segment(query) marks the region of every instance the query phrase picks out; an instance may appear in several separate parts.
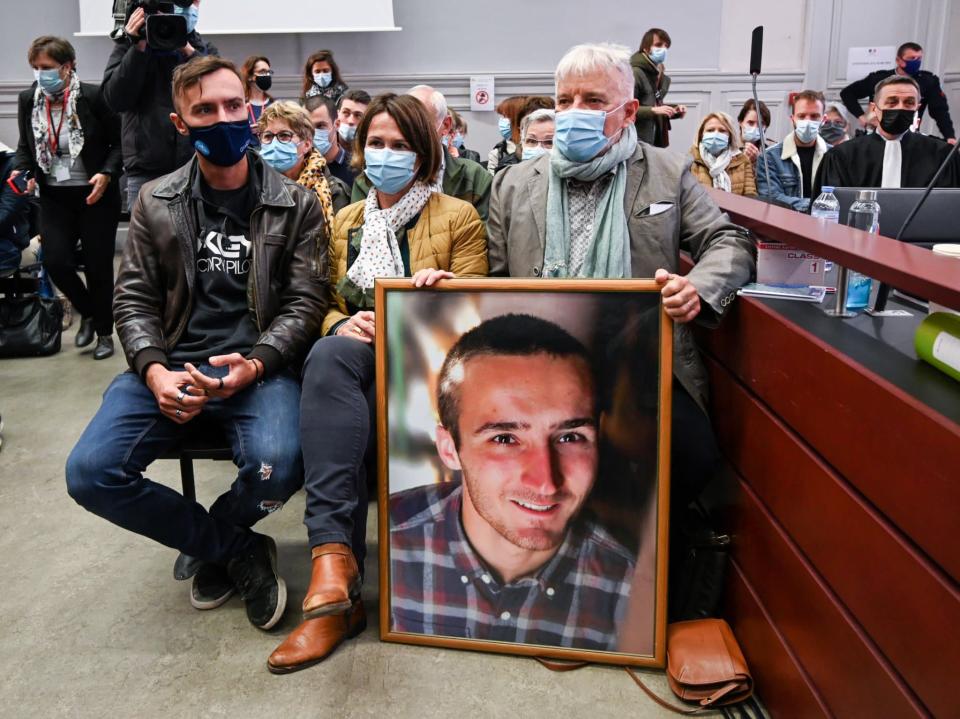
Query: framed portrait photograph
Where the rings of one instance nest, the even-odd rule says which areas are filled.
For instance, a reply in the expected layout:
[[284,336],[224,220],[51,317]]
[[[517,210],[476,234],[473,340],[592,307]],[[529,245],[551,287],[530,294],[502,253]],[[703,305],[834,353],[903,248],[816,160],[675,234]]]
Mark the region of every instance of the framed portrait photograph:
[[445,280],[430,288],[413,289],[409,279],[376,281],[377,332],[376,340],[381,639],[388,641],[633,666],[664,667],[672,362],[672,323],[662,308],[659,287],[651,280]]

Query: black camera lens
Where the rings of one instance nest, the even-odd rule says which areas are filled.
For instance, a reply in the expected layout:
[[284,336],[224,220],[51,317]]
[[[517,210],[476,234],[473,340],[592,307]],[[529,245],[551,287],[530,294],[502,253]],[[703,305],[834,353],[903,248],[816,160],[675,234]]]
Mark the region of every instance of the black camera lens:
[[174,51],[186,45],[188,36],[186,20],[183,16],[168,14],[158,14],[149,16],[146,23],[146,37],[148,45],[154,50],[162,52]]

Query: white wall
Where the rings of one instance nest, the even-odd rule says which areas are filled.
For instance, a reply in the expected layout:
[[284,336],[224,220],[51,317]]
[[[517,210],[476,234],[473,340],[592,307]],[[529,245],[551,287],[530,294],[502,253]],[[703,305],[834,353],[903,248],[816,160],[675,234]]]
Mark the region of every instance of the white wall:
[[[442,3],[437,0],[395,0],[395,20],[402,32],[379,33],[213,36],[222,54],[239,62],[253,52],[270,56],[277,74],[275,82],[281,97],[297,94],[303,58],[317,48],[332,48],[350,84],[371,91],[400,90],[421,82],[436,85],[458,111],[468,108],[469,75],[495,74],[498,97],[524,93],[553,94],[552,69],[563,52],[577,42],[606,40],[623,43],[635,49],[644,30],[654,25],[668,29],[673,39],[668,66],[674,82],[668,99],[689,104],[689,117],[673,126],[673,149],[685,153],[701,116],[716,108],[735,113],[750,94],[748,67],[750,33],[755,24],[765,25],[765,53],[759,95],[774,110],[773,136],[786,135],[788,124],[785,102],[788,92],[806,87],[822,89],[835,98],[844,84],[847,48],[857,45],[895,45],[907,40],[919,41],[926,49],[925,68],[939,73],[960,120],[960,0],[767,0],[763,4],[737,0],[681,0],[677,2],[625,2],[621,0],[528,0],[487,0],[471,3]],[[72,38],[79,27],[78,0],[33,0],[18,4],[16,13],[6,13],[0,34],[0,138],[9,145],[16,142],[16,93],[32,80],[24,54],[30,39],[42,33],[68,35],[77,47],[82,79],[99,80],[112,44],[108,38]],[[497,139],[495,113],[465,113],[472,129],[468,145],[484,153]],[[230,0],[203,0],[206,5]]]

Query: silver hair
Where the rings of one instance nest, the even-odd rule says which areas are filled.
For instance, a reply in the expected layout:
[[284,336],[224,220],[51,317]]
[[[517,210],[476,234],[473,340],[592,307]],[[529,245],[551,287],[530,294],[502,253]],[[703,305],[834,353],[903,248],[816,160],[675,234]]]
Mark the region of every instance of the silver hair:
[[634,77],[630,62],[630,50],[626,46],[609,43],[575,45],[564,55],[558,64],[555,73],[555,83],[558,88],[561,81],[571,76],[580,76],[599,71],[617,74],[621,96],[619,100],[627,101],[633,97]]
[[525,139],[527,132],[532,125],[543,122],[555,122],[555,111],[550,109],[542,108],[536,110],[525,116],[521,122],[520,133],[521,142]]
[[436,117],[436,121],[438,125],[442,123],[449,114],[446,100],[444,95],[430,86],[423,84],[411,87],[406,94],[413,95],[415,91],[429,91],[430,103],[433,107]]

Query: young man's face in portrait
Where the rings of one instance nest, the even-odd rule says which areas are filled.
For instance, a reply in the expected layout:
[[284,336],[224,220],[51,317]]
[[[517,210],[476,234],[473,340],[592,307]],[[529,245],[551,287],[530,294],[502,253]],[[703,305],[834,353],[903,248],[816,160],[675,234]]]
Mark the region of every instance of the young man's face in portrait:
[[[480,355],[467,359],[458,369],[459,441],[456,445],[450,432],[439,427],[437,444],[441,459],[452,469],[461,469],[464,477],[463,522],[472,542],[479,543],[486,537],[496,544],[498,535],[520,550],[553,551],[562,543],[568,524],[576,516],[595,481],[598,460],[597,429],[592,379],[587,362],[580,357],[541,353],[530,355]],[[476,546],[482,555],[490,547]]]

